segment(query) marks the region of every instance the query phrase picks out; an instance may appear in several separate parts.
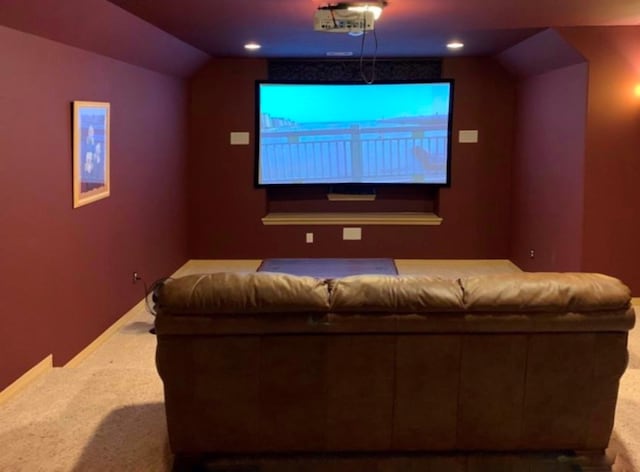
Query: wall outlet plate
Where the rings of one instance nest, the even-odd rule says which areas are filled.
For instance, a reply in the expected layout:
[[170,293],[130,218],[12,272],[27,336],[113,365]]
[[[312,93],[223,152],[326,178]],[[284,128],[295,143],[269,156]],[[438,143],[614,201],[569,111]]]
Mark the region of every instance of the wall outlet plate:
[[343,229],[343,240],[361,240],[362,238],[362,231],[360,227],[346,227],[344,228]]

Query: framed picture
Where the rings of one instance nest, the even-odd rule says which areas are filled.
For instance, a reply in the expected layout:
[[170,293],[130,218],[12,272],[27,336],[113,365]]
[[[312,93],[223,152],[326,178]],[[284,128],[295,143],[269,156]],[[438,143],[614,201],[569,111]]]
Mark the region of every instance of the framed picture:
[[74,208],[82,206],[110,196],[110,103],[104,102],[73,101],[73,204]]

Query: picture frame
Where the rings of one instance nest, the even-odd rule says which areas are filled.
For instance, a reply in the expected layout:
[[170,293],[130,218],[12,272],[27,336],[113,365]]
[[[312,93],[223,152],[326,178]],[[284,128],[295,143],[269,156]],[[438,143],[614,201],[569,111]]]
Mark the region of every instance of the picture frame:
[[73,101],[73,207],[77,208],[105,198],[110,195],[110,103],[106,102],[82,101]]

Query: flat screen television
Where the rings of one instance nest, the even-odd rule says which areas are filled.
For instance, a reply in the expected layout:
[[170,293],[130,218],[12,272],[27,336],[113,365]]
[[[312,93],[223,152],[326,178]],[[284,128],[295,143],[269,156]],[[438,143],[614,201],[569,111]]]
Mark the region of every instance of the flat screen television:
[[256,186],[337,184],[347,186],[393,184],[449,185],[453,94],[453,80],[439,80],[425,82],[323,83],[256,81]]

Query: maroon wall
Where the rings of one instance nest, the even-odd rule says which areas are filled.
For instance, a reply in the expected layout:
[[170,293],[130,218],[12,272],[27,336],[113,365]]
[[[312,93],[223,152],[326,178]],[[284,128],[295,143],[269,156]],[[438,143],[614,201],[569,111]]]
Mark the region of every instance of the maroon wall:
[[638,234],[640,230],[640,197],[638,193],[638,184],[640,177],[640,161],[638,157],[640,146],[640,100],[633,92],[640,79],[640,26],[560,29],[561,34],[575,46],[589,61],[589,80],[586,153],[585,152],[583,270],[603,272],[619,277],[629,285],[635,294],[640,293],[640,271],[638,267]]
[[[304,208],[316,211],[342,211],[354,208],[347,204],[326,201],[326,196],[310,193],[287,195],[253,188],[255,146],[229,146],[229,132],[234,131],[250,131],[253,139],[254,127],[254,80],[267,77],[267,66],[264,60],[221,59],[212,61],[191,80],[189,179],[189,214],[190,256],[194,258],[332,257],[463,258],[506,258],[508,253],[510,172],[515,106],[515,85],[507,73],[491,59],[462,59],[445,59],[442,76],[455,79],[454,133],[461,129],[479,129],[479,144],[452,144],[452,187],[441,191],[437,199],[427,192],[408,195],[401,192],[387,192],[375,201],[366,203],[368,211],[429,211],[435,208],[444,219],[442,226],[362,226],[363,241],[341,241],[341,226],[263,226],[260,219],[269,211],[299,211]],[[315,234],[315,244],[305,244],[305,234],[308,230]]]
[[[577,64],[523,79],[519,84],[516,144],[514,159],[511,250],[511,260],[523,269],[533,271],[580,271],[582,258],[583,190],[588,68],[586,64]],[[530,259],[530,250],[535,250],[535,257]]]
[[[0,315],[0,390],[52,352],[56,366],[65,363],[142,298],[144,288],[131,282],[132,270],[140,271],[147,281],[170,273],[187,260],[185,168],[187,88],[184,81],[0,26],[0,163],[0,221],[2,226],[0,252],[0,292],[2,296]],[[111,102],[111,197],[78,209],[72,209],[72,170],[71,103],[74,99]]]

